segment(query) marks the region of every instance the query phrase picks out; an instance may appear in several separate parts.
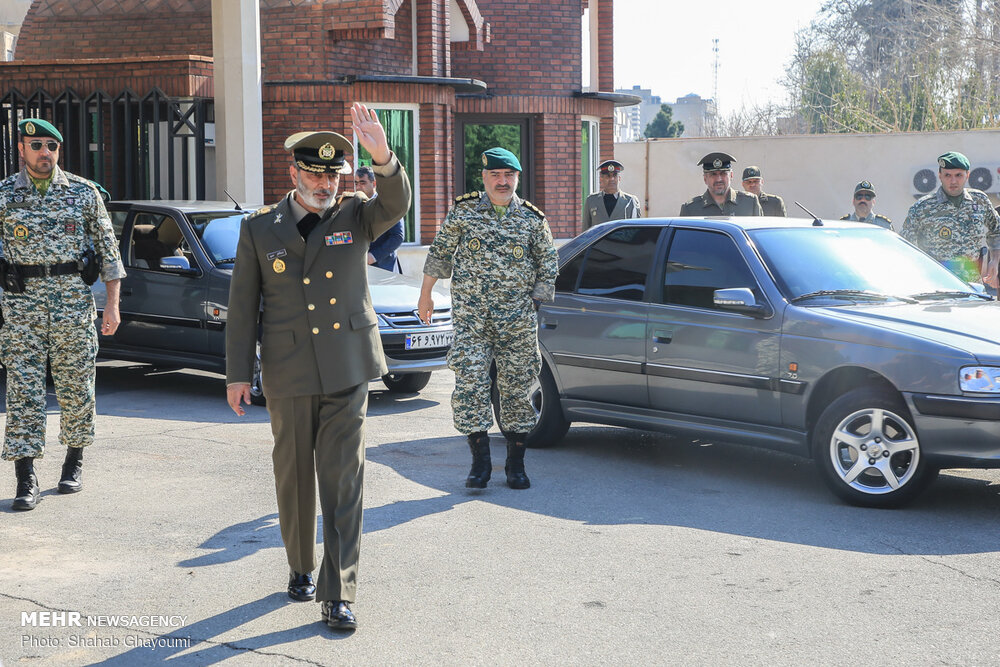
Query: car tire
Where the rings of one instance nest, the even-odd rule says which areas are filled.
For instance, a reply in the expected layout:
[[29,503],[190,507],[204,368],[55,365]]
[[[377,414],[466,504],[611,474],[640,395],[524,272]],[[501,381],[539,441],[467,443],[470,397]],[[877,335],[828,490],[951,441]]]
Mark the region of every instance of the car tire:
[[266,406],[266,399],[263,393],[262,384],[262,374],[260,356],[260,346],[258,342],[256,358],[254,362],[253,373],[250,386],[250,394],[251,404],[259,406]]
[[936,478],[938,470],[924,455],[908,408],[896,392],[879,388],[861,388],[850,391],[831,402],[822,413],[813,430],[813,454],[824,480],[835,495],[852,505],[877,508],[895,508],[909,503]]
[[381,379],[389,391],[393,393],[416,393],[426,387],[431,378],[431,372],[421,372],[417,373],[395,374],[385,374]]
[[[544,362],[537,381],[532,387],[530,400],[538,416],[535,428],[528,433],[525,445],[532,448],[546,448],[557,444],[566,434],[571,423],[566,420],[560,404],[558,390],[551,372]],[[494,415],[497,424],[500,425],[500,413],[499,392],[496,382],[496,371],[495,363],[491,370],[491,396]]]

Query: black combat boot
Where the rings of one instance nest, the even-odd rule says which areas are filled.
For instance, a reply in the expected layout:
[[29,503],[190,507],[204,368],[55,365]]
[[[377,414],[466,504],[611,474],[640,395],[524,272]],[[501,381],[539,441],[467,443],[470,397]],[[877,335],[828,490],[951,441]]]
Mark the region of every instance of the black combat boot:
[[61,478],[58,484],[58,492],[64,494],[75,493],[82,490],[81,476],[82,474],[82,460],[83,448],[77,447],[68,447],[66,457],[62,467]]
[[524,462],[526,434],[520,433],[513,433],[507,436],[507,456],[505,468],[508,486],[513,489],[526,489],[530,487],[530,481],[525,472],[524,466]]
[[491,476],[492,468],[489,437],[486,432],[474,432],[467,436],[473,459],[472,465],[466,481],[466,488],[486,489],[487,483]]
[[33,467],[33,458],[26,457],[15,460],[15,468],[17,480],[16,496],[11,507],[15,510],[33,510],[39,501],[40,490]]

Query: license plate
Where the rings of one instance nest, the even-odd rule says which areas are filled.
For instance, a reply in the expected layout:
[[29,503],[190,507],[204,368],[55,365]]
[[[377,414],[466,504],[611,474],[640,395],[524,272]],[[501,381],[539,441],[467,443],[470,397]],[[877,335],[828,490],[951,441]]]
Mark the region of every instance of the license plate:
[[454,332],[439,332],[437,333],[416,333],[406,334],[405,339],[405,349],[435,348],[451,346],[454,336]]

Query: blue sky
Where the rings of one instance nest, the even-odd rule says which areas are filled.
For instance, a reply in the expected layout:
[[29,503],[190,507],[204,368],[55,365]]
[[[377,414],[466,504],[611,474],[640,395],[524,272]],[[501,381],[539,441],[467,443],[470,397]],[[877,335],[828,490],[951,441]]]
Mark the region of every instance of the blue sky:
[[719,78],[718,91],[720,111],[727,115],[743,106],[762,105],[770,101],[785,104],[786,92],[778,83],[793,52],[795,30],[808,26],[823,4],[823,0],[801,0],[797,2],[716,0],[712,2],[677,2],[673,0],[615,0],[615,88],[638,86],[649,88],[665,102],[673,102],[678,97],[692,93],[708,98],[713,96],[713,38],[719,38]]

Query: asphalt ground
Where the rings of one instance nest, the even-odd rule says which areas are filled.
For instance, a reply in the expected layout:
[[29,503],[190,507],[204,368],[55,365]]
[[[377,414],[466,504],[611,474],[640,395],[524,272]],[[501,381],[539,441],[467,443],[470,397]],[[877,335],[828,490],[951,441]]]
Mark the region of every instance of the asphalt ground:
[[577,425],[560,446],[527,453],[531,490],[512,491],[503,484],[503,442],[493,434],[494,477],[486,491],[466,490],[469,450],[450,424],[451,373],[441,372],[420,395],[393,396],[373,382],[370,395],[364,527],[356,633],[334,632],[319,621],[319,604],[292,602],[286,595],[287,568],[277,524],[266,410],[254,407],[240,420],[227,408],[221,376],[104,362],[98,370],[98,438],[85,455],[84,492],[66,497],[55,492],[63,451],[56,443],[57,413],[50,413],[48,457],[38,463],[44,499],[31,513],[10,510],[15,483],[12,464],[0,466],[0,657],[3,665],[440,665],[549,664],[788,665],[998,665],[1000,471],[946,471],[911,508],[891,512],[843,506],[822,486],[811,462],[780,454],[625,429]]

